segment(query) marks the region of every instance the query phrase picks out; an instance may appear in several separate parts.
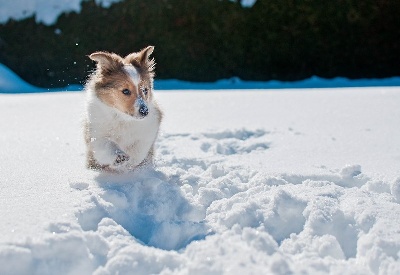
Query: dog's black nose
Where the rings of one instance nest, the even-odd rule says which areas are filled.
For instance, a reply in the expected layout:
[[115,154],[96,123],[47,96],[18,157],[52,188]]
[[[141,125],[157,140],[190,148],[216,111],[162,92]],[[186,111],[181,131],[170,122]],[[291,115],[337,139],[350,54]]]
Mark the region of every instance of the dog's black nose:
[[147,106],[144,105],[139,108],[139,112],[143,117],[148,115],[149,111],[147,107]]

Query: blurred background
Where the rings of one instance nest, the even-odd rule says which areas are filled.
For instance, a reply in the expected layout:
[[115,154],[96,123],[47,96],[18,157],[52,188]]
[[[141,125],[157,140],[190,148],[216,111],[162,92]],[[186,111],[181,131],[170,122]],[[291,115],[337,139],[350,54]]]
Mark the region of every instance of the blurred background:
[[271,80],[295,81],[317,76],[325,78],[346,77],[351,79],[366,78],[384,78],[400,75],[400,0],[340,0],[332,1],[310,0],[299,1],[293,0],[146,0],[69,0],[50,1],[40,0],[0,0],[0,62],[15,72],[24,80],[39,87],[62,87],[73,84],[82,84],[94,65],[87,56],[94,51],[105,50],[125,55],[149,45],[155,45],[155,53],[157,78],[205,82],[234,77],[244,80],[266,81]]

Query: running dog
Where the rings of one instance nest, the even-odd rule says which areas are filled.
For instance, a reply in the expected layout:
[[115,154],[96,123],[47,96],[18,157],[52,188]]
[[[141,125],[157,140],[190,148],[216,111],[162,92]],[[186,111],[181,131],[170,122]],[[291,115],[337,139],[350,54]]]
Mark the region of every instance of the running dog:
[[153,93],[153,84],[155,61],[149,58],[154,49],[152,45],[124,57],[108,52],[95,52],[88,57],[97,63],[95,71],[89,78],[85,86],[85,91],[87,95],[87,110],[84,125],[85,139],[87,147],[87,168],[112,172],[122,172],[132,170],[142,165],[153,164],[154,144],[157,137],[162,117],[162,112],[155,101]]

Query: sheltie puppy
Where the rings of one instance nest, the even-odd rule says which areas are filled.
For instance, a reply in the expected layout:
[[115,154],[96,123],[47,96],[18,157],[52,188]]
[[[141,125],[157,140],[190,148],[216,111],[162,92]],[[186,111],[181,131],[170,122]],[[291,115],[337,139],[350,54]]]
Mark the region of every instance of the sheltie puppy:
[[132,170],[139,166],[153,164],[154,145],[162,118],[162,113],[153,96],[154,59],[149,59],[150,54],[154,51],[154,46],[149,46],[142,50],[122,57],[114,53],[102,52],[93,53],[88,57],[97,63],[95,71],[89,78],[85,86],[85,91],[87,95],[87,110],[84,125],[85,140],[87,147],[87,168],[112,172],[122,172]]

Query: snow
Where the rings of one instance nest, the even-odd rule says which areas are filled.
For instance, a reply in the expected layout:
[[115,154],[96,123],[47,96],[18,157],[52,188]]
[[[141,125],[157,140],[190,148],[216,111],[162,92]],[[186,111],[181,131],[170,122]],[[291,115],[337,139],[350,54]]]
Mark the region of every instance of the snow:
[[[256,90],[182,90],[156,91],[157,98],[165,113],[160,136],[157,142],[156,161],[154,168],[141,169],[128,174],[112,175],[86,170],[82,126],[85,95],[81,92],[15,94],[0,94],[0,216],[0,274],[291,274],[400,274],[400,127],[400,87],[380,87],[352,88]],[[21,92],[32,91],[21,80],[7,74],[3,67],[0,90],[17,89]]]
[[256,0],[233,0],[234,2],[238,2],[240,3],[242,7],[246,8],[250,8],[254,6],[254,4],[258,1]]
[[[339,77],[331,79],[325,79],[314,76],[311,78],[299,81],[286,82],[273,80],[264,82],[260,81],[244,81],[236,77],[229,79],[224,79],[213,82],[191,82],[171,79],[167,80],[155,80],[154,87],[158,90],[223,90],[258,89],[280,89],[303,88],[316,88],[349,87],[383,87],[400,86],[400,77],[396,77],[381,79],[364,79],[350,80],[345,78]],[[67,91],[80,91],[84,88],[80,85],[74,84],[59,88],[43,88],[35,87],[24,81],[7,67],[0,63],[0,93],[27,93],[44,92]]]
[[233,77],[229,79],[224,79],[213,82],[191,82],[171,79],[167,80],[155,80],[155,87],[159,90],[191,90],[229,89],[283,89],[306,88],[326,88],[349,87],[381,87],[400,86],[400,77],[394,77],[379,79],[358,79],[352,80],[342,77],[336,77],[331,79],[327,79],[316,76],[313,76],[307,79],[296,81],[279,81],[275,80],[265,81],[246,81],[236,77]]
[[[34,15],[37,22],[47,25],[51,25],[55,24],[59,16],[63,13],[75,12],[79,13],[81,9],[81,4],[82,0],[15,0],[11,1],[7,0],[0,0],[0,23],[5,23],[10,19],[17,20],[21,20]],[[110,7],[113,3],[121,1],[119,0],[97,0],[94,2],[104,7]]]
[[[45,24],[46,25],[54,25],[61,14],[73,12],[79,13],[81,10],[81,2],[84,0],[12,0],[14,1],[6,0],[0,0],[0,24],[6,22],[11,19],[18,21],[35,15],[36,22]],[[107,8],[113,4],[122,0],[95,0],[97,5]],[[243,0],[240,2],[243,7],[250,8],[255,4],[256,0]]]
[[[166,115],[158,141],[155,167],[120,175],[109,175],[86,170],[82,129],[82,118],[85,96],[82,92],[47,93],[26,83],[0,63],[0,94],[0,109],[0,267],[0,274],[224,274],[400,274],[400,108],[400,78],[352,81],[341,78],[325,80],[316,77],[296,83],[270,82],[246,82],[235,78],[214,83],[191,83],[173,80],[157,81],[156,96]],[[62,11],[80,11],[80,1],[18,1],[0,1],[0,23],[10,18],[19,19],[36,14],[36,20],[51,25]],[[116,1],[101,1],[106,7]],[[332,86],[347,87],[323,89]]]
[[40,89],[29,84],[24,81],[7,67],[0,63],[0,93],[5,93],[22,92],[20,91],[29,92],[40,92]]

